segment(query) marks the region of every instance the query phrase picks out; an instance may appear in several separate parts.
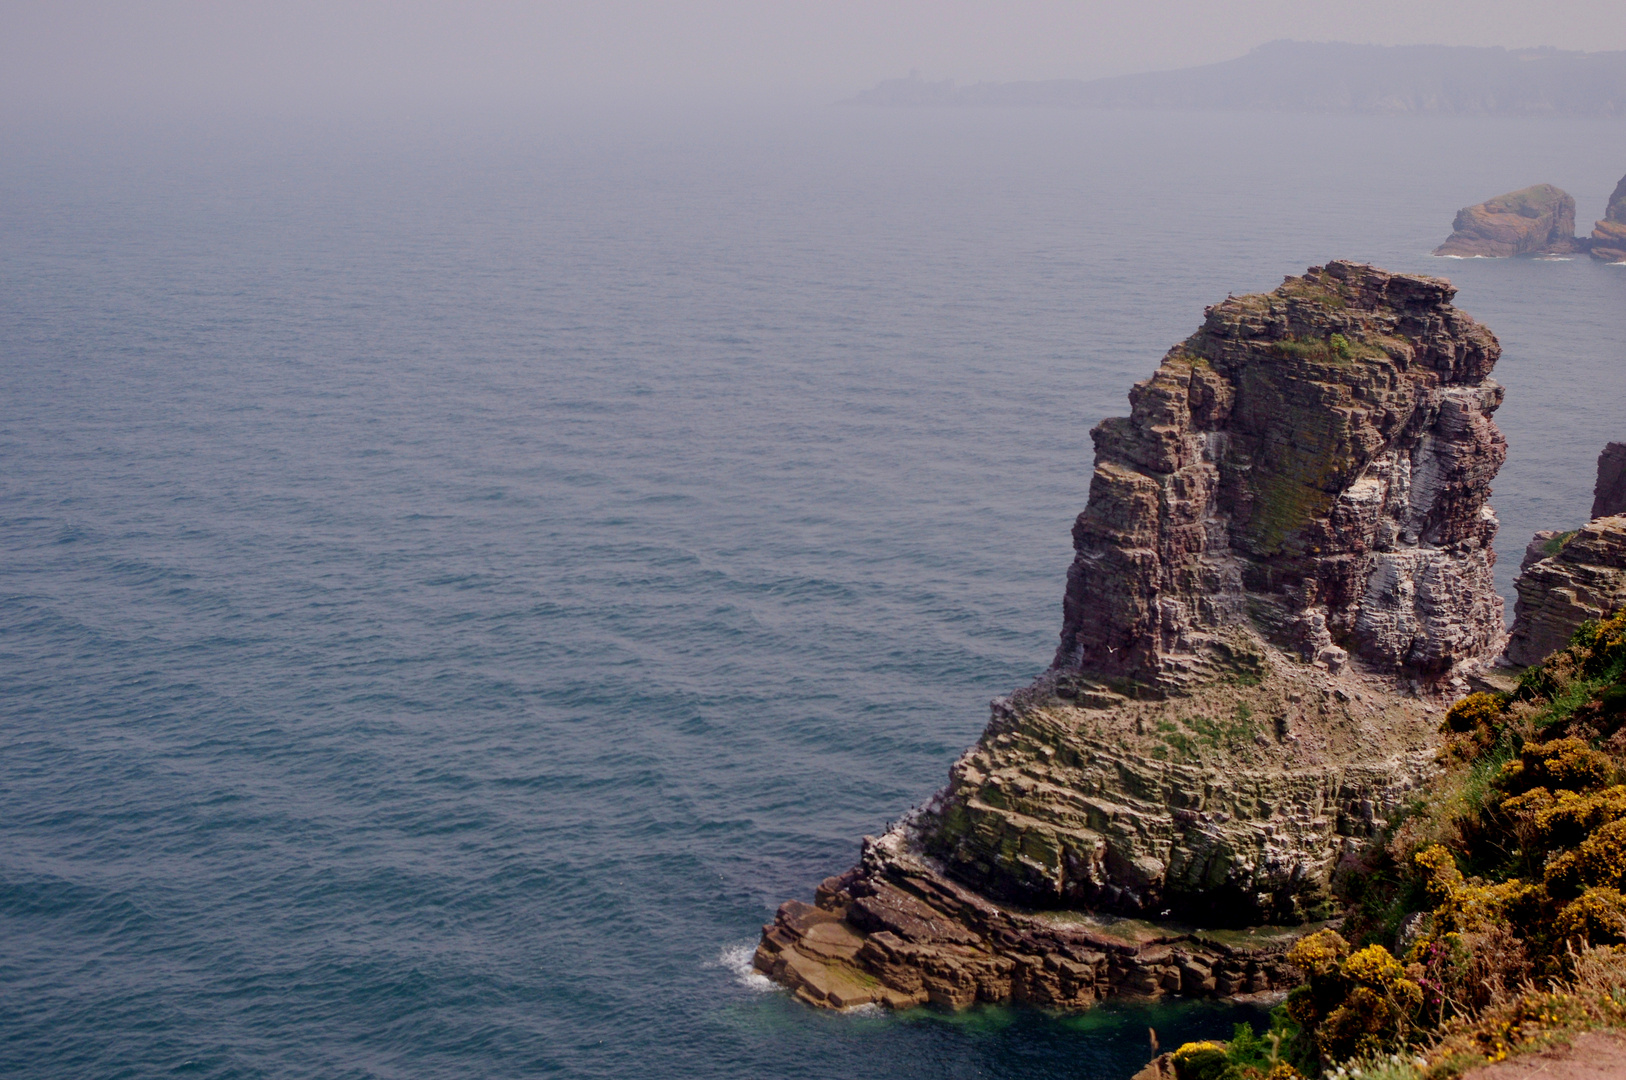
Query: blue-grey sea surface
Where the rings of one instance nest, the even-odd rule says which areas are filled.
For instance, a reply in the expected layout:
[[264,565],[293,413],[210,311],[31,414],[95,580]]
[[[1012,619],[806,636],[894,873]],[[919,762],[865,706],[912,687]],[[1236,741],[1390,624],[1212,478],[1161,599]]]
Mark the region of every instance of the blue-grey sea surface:
[[1500,334],[1509,460],[1496,485],[1504,593],[1531,531],[1584,519],[1598,448],[1626,434],[1626,269],[1586,261],[1443,261],[1428,256],[1461,205],[1543,180],[1575,193],[1587,229],[1626,166],[1620,123],[1225,114],[822,110],[375,124],[13,124],[0,152],[0,1074],[35,1077],[1123,1078],[1145,1061],[1149,1025],[1169,1044],[1258,1014],[1217,1006],[1111,1007],[1077,1018],[1020,1010],[845,1016],[806,1010],[747,973],[748,952],[776,905],[853,863],[859,839],[928,797],[986,721],[986,702],[1041,672],[1056,642],[1071,521],[1088,494],[1091,430],[1215,302],[1338,256],[1453,277],[1463,306]]

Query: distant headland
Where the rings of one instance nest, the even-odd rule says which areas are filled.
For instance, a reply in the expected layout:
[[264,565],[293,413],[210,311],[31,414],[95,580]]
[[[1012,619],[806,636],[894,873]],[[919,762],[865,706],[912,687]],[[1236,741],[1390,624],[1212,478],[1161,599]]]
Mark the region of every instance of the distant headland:
[[885,80],[843,103],[883,107],[1035,107],[1264,110],[1393,114],[1626,117],[1626,53],[1440,46],[1389,46],[1281,41],[1264,44],[1238,59],[1195,67],[1090,80],[983,82],[961,86],[952,81],[926,81],[917,76]]

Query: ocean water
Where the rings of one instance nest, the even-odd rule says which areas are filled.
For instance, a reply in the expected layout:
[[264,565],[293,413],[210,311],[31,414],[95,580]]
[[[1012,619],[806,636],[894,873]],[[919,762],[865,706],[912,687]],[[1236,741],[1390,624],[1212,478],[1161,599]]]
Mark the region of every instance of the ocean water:
[[852,864],[859,840],[931,794],[986,720],[986,701],[1039,673],[1055,645],[1071,520],[1085,502],[1095,425],[1215,301],[1338,256],[1453,277],[1463,306],[1501,335],[1510,459],[1496,486],[1504,592],[1530,532],[1584,519],[1598,448],[1626,434],[1626,268],[1571,261],[1439,261],[1429,256],[1459,206],[1542,180],[1572,191],[1588,228],[1626,166],[1618,123],[1056,112],[831,110],[379,124],[11,126],[0,135],[0,1074],[39,1077],[1126,1077],[1145,1060],[1149,1026],[1170,1044],[1258,1014],[1216,1006],[1110,1007],[1076,1018],[1019,1010],[844,1016],[802,1009],[747,971],[750,946],[777,904]]

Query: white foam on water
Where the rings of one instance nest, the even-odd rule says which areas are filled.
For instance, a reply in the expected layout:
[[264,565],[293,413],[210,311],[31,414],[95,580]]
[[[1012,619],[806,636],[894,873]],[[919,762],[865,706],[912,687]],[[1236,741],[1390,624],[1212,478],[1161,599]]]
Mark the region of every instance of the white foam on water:
[[742,986],[760,992],[770,992],[780,988],[754,968],[752,962],[756,947],[754,942],[726,947],[722,949],[718,957],[717,964],[731,972]]

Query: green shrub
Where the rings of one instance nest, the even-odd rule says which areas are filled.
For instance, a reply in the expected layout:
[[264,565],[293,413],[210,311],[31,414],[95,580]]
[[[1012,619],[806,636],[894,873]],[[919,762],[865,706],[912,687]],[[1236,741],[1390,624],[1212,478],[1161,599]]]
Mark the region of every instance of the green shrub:
[[1171,1055],[1171,1061],[1177,1080],[1221,1080],[1230,1065],[1225,1044],[1213,1041],[1185,1043]]

